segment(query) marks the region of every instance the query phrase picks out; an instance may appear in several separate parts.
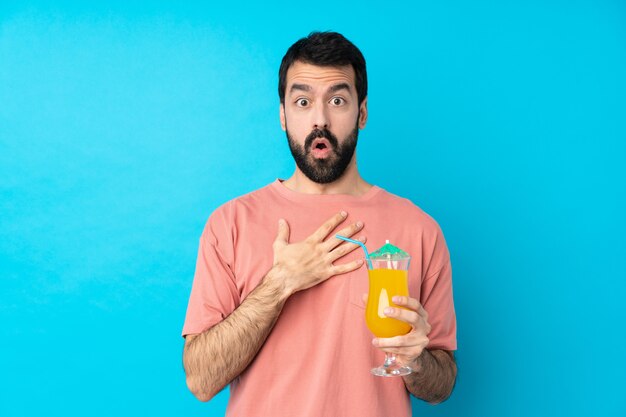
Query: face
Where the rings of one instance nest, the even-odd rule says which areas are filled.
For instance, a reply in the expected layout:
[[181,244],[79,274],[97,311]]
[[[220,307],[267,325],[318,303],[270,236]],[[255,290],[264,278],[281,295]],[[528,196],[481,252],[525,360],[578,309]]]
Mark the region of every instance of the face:
[[367,98],[359,106],[355,83],[354,69],[350,66],[340,67],[321,67],[296,61],[287,71],[286,80],[285,103],[281,105],[280,112],[281,126],[286,132],[291,152],[299,169],[311,180],[317,183],[329,183],[339,179],[353,160],[359,129],[364,128],[367,118]]

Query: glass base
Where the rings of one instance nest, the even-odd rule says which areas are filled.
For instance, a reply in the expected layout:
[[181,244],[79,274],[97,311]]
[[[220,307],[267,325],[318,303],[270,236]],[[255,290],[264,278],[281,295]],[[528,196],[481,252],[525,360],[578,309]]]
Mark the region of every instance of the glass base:
[[370,372],[374,375],[379,376],[386,377],[403,376],[411,374],[413,372],[412,369],[407,366],[402,366],[398,364],[394,363],[386,366],[384,365],[376,368],[372,368]]

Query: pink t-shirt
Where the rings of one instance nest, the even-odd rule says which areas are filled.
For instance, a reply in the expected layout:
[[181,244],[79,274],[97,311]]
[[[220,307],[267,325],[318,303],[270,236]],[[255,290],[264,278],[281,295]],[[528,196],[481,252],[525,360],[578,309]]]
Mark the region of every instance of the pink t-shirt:
[[[420,301],[428,313],[431,326],[429,349],[456,350],[456,322],[453,303],[450,258],[441,230],[435,221],[411,202],[375,186],[362,196],[302,194],[292,191],[277,180],[270,185],[226,203],[211,215],[201,236],[195,275],[182,335],[200,333],[217,324],[235,310],[271,268],[273,260],[272,242],[276,239],[279,218],[284,218],[290,226],[290,242],[302,241],[334,214],[342,210],[348,211],[348,218],[336,231],[359,219],[365,223],[360,235],[367,235],[367,247],[372,251],[382,246],[386,239],[412,255],[409,272],[409,294]],[[270,416],[274,417],[319,416],[399,417],[412,415],[409,396],[401,378],[384,378],[371,375],[369,369],[382,364],[385,354],[371,344],[373,336],[366,327],[362,295],[368,291],[368,272],[365,265],[356,271],[332,277],[319,285],[297,293],[288,299],[274,328],[256,357],[244,372],[231,383],[227,416]],[[358,249],[335,263],[342,263],[364,256]]]

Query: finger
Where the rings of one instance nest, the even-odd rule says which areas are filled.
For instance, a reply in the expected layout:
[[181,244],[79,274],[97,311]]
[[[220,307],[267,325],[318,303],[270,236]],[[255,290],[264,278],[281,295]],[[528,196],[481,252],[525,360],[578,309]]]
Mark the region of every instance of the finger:
[[364,263],[362,259],[360,259],[344,264],[338,265],[334,265],[331,269],[331,276],[343,274],[357,269],[361,267]]
[[274,243],[280,245],[284,245],[288,244],[289,240],[290,231],[289,227],[287,223],[284,219],[279,219],[278,226],[278,231],[277,236]]
[[[349,253],[355,250],[360,248],[360,245],[352,243],[346,242],[345,243],[336,248],[329,253],[329,257],[332,263],[333,262],[339,259]],[[367,240],[364,236],[358,238],[359,241],[364,242]]]
[[426,321],[428,320],[428,316],[429,316],[426,310],[425,310],[421,304],[420,303],[420,308],[418,312],[424,319]]
[[428,345],[429,341],[428,337],[419,335],[416,333],[412,332],[406,335],[398,336],[387,338],[375,338],[372,340],[372,344],[377,347],[383,349],[389,349],[400,348],[413,347],[418,346],[423,347]]
[[409,297],[403,296],[395,296],[391,299],[394,303],[400,306],[405,306],[416,312],[421,316],[422,316],[425,321],[427,321],[429,316],[427,312],[418,300]]
[[415,358],[419,357],[426,347],[418,347],[410,347],[388,348],[381,348],[380,350],[386,353],[397,355],[396,359],[398,364],[407,364],[412,362],[414,360],[411,358]]
[[426,321],[428,320],[428,313],[419,302],[417,299],[412,298],[405,296],[394,296],[392,299],[393,303],[399,306],[404,306],[416,312]]
[[411,325],[415,328],[419,327],[423,319],[416,311],[410,310],[404,308],[392,307],[386,307],[383,311],[386,317],[393,318],[407,323]]
[[418,300],[410,297],[404,296],[393,296],[392,298],[392,302],[399,306],[404,306],[410,309],[419,313],[420,313],[421,305]]
[[308,239],[309,239],[315,242],[322,242],[328,235],[331,231],[335,229],[338,225],[344,221],[347,216],[347,212],[343,211],[336,214],[329,219],[318,228]]
[[358,221],[345,228],[344,228],[333,234],[333,236],[326,241],[324,245],[327,251],[331,252],[330,251],[342,243],[346,243],[344,240],[336,238],[335,235],[339,235],[347,237],[351,237],[359,231],[364,227],[363,222]]

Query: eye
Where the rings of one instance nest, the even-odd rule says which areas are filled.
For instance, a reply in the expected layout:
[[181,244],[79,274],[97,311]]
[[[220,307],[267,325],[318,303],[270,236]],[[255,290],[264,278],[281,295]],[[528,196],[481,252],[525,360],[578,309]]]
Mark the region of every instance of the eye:
[[296,100],[296,105],[299,107],[307,107],[309,104],[309,100],[305,98],[300,98]]
[[333,97],[330,101],[331,104],[335,106],[340,106],[344,104],[345,104],[345,100],[343,98],[339,97]]

